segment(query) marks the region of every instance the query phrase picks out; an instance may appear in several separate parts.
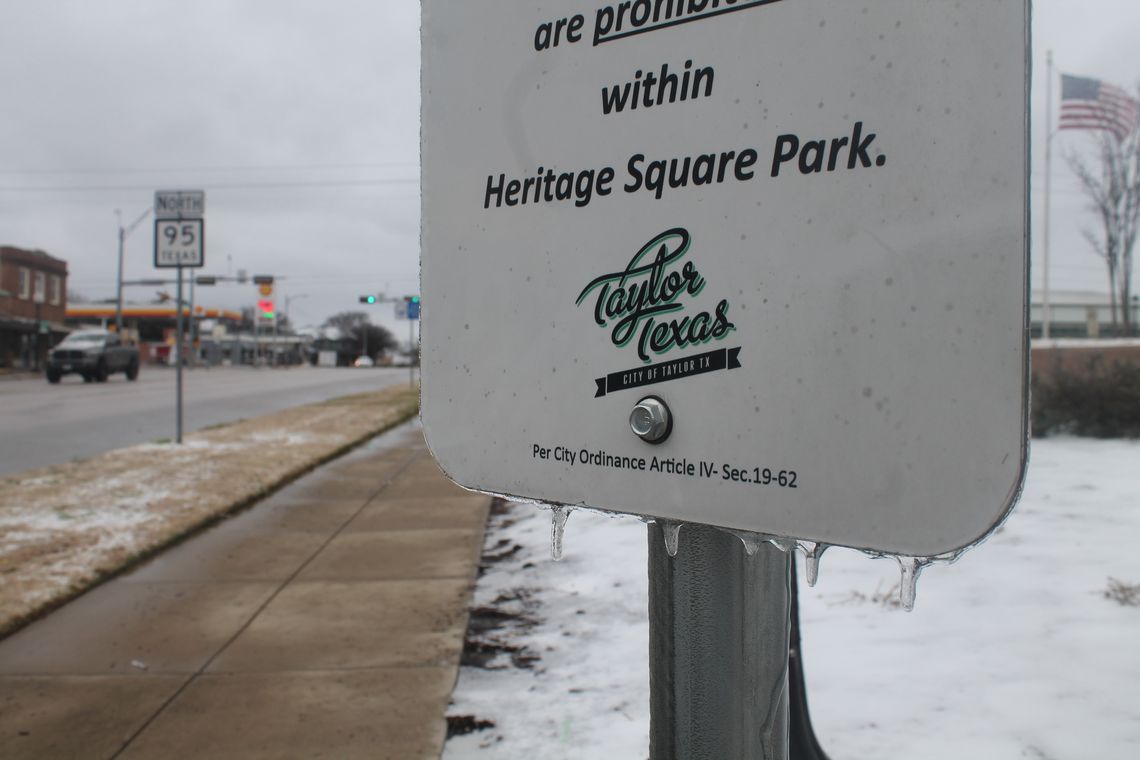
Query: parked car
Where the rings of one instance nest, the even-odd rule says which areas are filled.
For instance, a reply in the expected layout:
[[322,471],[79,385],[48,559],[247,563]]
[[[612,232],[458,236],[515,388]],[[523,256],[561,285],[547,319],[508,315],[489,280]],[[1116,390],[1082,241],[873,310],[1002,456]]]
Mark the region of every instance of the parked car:
[[77,331],[70,334],[49,353],[46,371],[48,383],[57,384],[63,375],[70,373],[80,374],[86,382],[105,382],[110,374],[124,372],[128,380],[134,381],[138,377],[140,354],[136,347],[121,344],[118,334],[105,330],[90,329]]
[[367,356],[359,356],[354,362],[354,367],[361,368],[369,368],[374,367],[374,360]]

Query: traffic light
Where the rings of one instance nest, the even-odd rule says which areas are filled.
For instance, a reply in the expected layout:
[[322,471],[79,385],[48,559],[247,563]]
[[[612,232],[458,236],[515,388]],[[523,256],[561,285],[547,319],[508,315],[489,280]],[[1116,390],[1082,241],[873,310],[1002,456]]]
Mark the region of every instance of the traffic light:
[[377,301],[377,297],[374,295],[363,295],[358,298],[361,303],[371,304],[375,304]]
[[259,285],[272,285],[274,282],[274,276],[268,275],[255,275],[252,279],[253,283]]
[[216,285],[217,281],[217,276],[208,276],[202,275],[196,277],[195,280],[196,284],[200,286]]
[[260,299],[258,302],[258,308],[261,318],[268,320],[274,319],[275,313],[275,307],[272,299]]

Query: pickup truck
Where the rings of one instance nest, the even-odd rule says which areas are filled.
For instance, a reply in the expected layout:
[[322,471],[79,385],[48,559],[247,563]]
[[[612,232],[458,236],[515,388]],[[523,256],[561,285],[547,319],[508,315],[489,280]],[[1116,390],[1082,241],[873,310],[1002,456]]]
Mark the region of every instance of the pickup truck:
[[117,333],[99,329],[77,331],[70,334],[50,352],[46,369],[47,381],[53,384],[59,383],[62,375],[74,372],[80,374],[85,382],[105,382],[110,374],[124,372],[128,380],[133,381],[138,377],[140,354],[136,347],[122,344]]

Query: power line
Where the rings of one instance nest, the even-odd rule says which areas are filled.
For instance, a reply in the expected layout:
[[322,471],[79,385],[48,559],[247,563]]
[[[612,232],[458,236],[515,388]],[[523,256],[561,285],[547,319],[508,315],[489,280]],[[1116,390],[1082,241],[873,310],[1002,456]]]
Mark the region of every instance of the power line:
[[[391,185],[403,185],[418,184],[420,178],[398,178],[363,180],[333,180],[287,181],[237,183],[202,183],[202,189],[209,191],[336,187],[377,187]],[[60,193],[77,192],[124,192],[154,191],[154,185],[71,185],[63,186],[1,187],[0,192],[13,193],[56,192]]]
[[165,167],[83,168],[33,169],[0,169],[0,175],[67,175],[96,174],[130,174],[196,172],[214,172],[322,170],[402,168],[419,166],[417,162],[381,162],[375,163],[286,164],[276,165],[228,165]]
[[[312,275],[278,270],[273,274],[277,279],[287,280],[292,284],[315,285],[356,285],[363,280],[400,282],[419,281],[419,272],[358,272],[347,275],[334,275],[330,276]],[[88,279],[69,277],[69,284],[89,287],[115,283],[114,278],[107,278],[95,277]],[[243,287],[242,283],[231,281],[224,285]]]

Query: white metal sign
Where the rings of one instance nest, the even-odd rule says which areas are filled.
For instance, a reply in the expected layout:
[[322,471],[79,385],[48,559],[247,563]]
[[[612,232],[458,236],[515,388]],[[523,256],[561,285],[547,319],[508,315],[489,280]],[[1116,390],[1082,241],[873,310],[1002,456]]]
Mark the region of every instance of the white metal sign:
[[156,191],[155,198],[155,219],[191,219],[204,217],[204,191],[198,190],[190,190],[188,191]]
[[157,219],[155,223],[155,252],[154,267],[159,268],[183,267],[196,268],[204,266],[204,219]]
[[[1026,457],[1027,299],[1027,2],[916,3],[908,0],[849,3],[830,0],[685,0],[524,4],[508,0],[463,3],[423,0],[422,294],[431,305],[423,324],[423,421],[430,447],[445,471],[463,486],[558,504],[581,505],[915,556],[943,555],[979,540],[1001,520],[1017,498]],[[670,413],[668,430],[656,417],[661,406]]]

